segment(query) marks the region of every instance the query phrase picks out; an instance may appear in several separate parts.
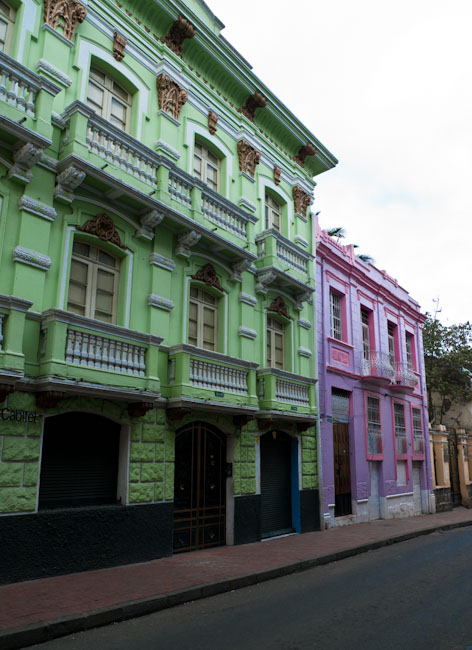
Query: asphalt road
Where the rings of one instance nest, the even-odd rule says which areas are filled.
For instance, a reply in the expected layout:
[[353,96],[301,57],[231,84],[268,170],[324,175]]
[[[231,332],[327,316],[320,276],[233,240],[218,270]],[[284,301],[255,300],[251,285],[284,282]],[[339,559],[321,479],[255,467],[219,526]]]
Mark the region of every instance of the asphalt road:
[[429,535],[262,584],[180,606],[148,616],[78,634],[35,646],[39,650],[315,650],[472,650],[472,528],[467,528]]

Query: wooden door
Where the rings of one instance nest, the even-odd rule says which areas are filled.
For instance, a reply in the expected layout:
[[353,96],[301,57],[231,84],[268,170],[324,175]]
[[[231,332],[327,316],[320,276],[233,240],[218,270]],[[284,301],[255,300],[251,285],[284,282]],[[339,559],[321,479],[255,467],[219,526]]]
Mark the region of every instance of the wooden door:
[[333,422],[334,467],[335,481],[335,516],[340,516],[352,514],[351,488],[350,465],[349,434],[347,423]]

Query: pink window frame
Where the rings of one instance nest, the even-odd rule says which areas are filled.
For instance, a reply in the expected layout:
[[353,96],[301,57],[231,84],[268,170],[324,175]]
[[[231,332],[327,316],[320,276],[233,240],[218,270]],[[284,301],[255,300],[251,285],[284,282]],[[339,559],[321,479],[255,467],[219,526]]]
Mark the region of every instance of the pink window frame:
[[[424,429],[423,422],[424,424],[423,414],[423,410],[421,405],[417,405],[410,403],[410,413],[411,433],[412,455],[412,460],[425,460],[426,440],[424,434]],[[413,418],[413,408],[419,409],[420,413],[423,444],[423,454],[419,454],[415,453],[414,435]]]
[[[366,453],[367,460],[378,461],[384,461],[384,446],[383,433],[384,431],[382,413],[382,399],[380,395],[375,393],[366,391],[364,394],[364,413]],[[381,432],[381,436],[382,454],[373,454],[369,453],[368,436],[368,417],[367,398],[372,397],[379,400],[379,405],[380,422]]]
[[[398,478],[397,473],[397,460],[406,460],[406,479],[408,484],[410,480],[410,464],[408,461],[409,457],[408,450],[408,440],[409,442],[406,408],[406,404],[404,400],[396,399],[392,399],[392,406],[391,410],[392,418],[392,428],[394,449],[395,467],[395,480],[399,479]],[[395,409],[394,405],[397,403],[402,405],[403,409],[406,433],[407,450],[406,454],[397,454],[396,438],[395,415]],[[410,434],[410,440],[411,438],[411,432]]]
[[[330,285],[329,288],[329,303],[330,325],[330,331],[329,338],[334,341],[340,341],[348,344],[348,339],[347,335],[348,331],[347,315],[346,306],[346,294]],[[332,336],[331,319],[331,294],[335,294],[339,296],[340,300],[341,318],[341,339],[338,339]]]
[[369,340],[370,350],[376,350],[375,324],[374,321],[374,311],[369,307],[361,302],[359,310],[361,321],[361,330],[362,328],[362,310],[368,313],[368,318]]
[[418,370],[417,354],[416,347],[416,338],[414,333],[408,330],[405,330],[405,347],[406,345],[406,341],[409,336],[411,339],[412,347],[411,345],[412,353],[412,361],[413,369],[416,373]]

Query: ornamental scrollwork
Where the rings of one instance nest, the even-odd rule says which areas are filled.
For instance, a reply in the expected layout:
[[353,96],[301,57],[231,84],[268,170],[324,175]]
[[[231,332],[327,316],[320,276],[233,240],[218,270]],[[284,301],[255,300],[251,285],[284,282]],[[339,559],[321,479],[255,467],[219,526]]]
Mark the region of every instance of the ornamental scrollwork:
[[208,128],[211,135],[215,134],[217,129],[218,115],[213,111],[209,110],[208,117]]
[[119,63],[124,57],[127,40],[123,35],[116,31],[114,32],[113,49],[113,56]]
[[213,266],[211,263],[207,263],[195,274],[190,277],[194,280],[203,282],[209,286],[215,288],[223,293],[223,289],[220,283],[219,279]]
[[173,24],[166,35],[161,38],[161,41],[167,45],[174,53],[180,57],[182,57],[182,49],[184,40],[193,38],[196,32],[195,27],[186,19],[182,16],[180,16]]
[[275,300],[274,299],[268,308],[268,312],[273,312],[285,317],[289,318],[288,310],[285,302],[281,296],[278,296]]
[[183,106],[186,102],[188,98],[188,92],[166,74],[162,74],[157,77],[157,84],[159,107],[160,110],[170,113],[174,119],[178,120]]
[[313,144],[307,143],[306,145],[301,147],[298,152],[294,160],[303,168],[305,164],[305,160],[307,156],[312,156],[316,155],[317,151]]
[[66,39],[73,40],[78,24],[83,22],[87,15],[87,8],[81,3],[74,0],[44,0],[44,22],[55,30],[60,25],[63,29],[63,34]]
[[237,145],[239,160],[240,171],[249,174],[253,178],[254,178],[256,166],[261,161],[261,153],[257,150],[245,140],[240,140]]
[[239,110],[242,114],[246,116],[250,121],[254,121],[255,116],[255,112],[257,108],[262,108],[266,107],[267,103],[267,98],[259,92],[257,90],[253,95],[248,98],[244,104]]
[[113,220],[108,215],[103,213],[104,214],[97,214],[94,218],[89,220],[82,226],[77,226],[77,230],[97,236],[100,240],[112,243],[122,248],[126,248],[121,239],[116,229]]
[[306,217],[306,213],[308,208],[313,202],[313,197],[301,187],[297,185],[298,186],[293,187],[292,194],[294,200],[295,210],[296,213]]
[[275,185],[279,185],[281,180],[281,174],[282,170],[279,166],[275,165],[274,164],[273,175]]

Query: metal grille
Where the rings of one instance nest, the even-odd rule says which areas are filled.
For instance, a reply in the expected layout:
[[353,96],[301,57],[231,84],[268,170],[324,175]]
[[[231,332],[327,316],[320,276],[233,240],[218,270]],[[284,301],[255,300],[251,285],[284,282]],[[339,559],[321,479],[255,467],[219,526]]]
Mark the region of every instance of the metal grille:
[[369,454],[382,454],[382,437],[380,413],[380,399],[371,396],[367,396],[367,410],[368,432],[368,448]]
[[342,323],[341,300],[341,296],[334,292],[330,292],[330,307],[331,329],[331,336],[336,339],[342,340]]

